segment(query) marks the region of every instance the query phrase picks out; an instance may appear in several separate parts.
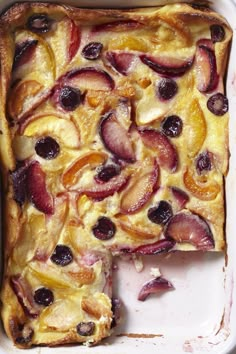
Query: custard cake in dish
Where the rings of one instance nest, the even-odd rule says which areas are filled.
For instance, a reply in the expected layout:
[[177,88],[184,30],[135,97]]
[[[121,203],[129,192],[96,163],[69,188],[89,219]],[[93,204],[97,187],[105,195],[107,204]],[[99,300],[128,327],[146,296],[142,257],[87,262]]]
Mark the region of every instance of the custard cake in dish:
[[112,298],[111,257],[120,253],[151,254],[181,250],[224,250],[224,180],[228,166],[228,101],[224,91],[224,81],[229,45],[232,33],[226,20],[208,8],[184,4],[169,5],[157,8],[128,10],[89,10],[60,5],[30,2],[17,4],[7,10],[0,18],[1,90],[0,95],[0,150],[3,179],[4,219],[4,276],[2,290],[2,317],[6,332],[18,347],[25,348],[35,345],[54,345],[77,342],[95,344],[109,335],[116,321],[116,306],[120,304]]

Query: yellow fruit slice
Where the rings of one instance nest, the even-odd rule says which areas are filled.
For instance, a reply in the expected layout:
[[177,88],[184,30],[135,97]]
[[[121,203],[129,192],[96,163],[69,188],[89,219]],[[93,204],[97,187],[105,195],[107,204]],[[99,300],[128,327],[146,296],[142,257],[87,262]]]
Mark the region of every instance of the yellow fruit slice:
[[149,48],[143,39],[125,35],[120,37],[111,39],[108,46],[109,50],[131,50],[143,52],[147,52]]

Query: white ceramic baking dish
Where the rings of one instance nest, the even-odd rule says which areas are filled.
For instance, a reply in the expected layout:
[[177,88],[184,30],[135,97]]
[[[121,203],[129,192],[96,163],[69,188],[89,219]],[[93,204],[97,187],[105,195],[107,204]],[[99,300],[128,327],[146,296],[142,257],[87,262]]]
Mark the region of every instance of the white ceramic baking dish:
[[[83,354],[139,354],[143,353],[174,354],[192,353],[199,354],[211,353],[220,354],[236,354],[236,289],[234,285],[236,280],[236,218],[235,214],[236,200],[236,71],[236,0],[215,0],[211,6],[227,18],[234,30],[234,38],[231,51],[227,80],[227,93],[230,103],[230,147],[231,153],[229,174],[226,182],[227,216],[226,230],[228,247],[227,256],[227,265],[223,254],[213,253],[204,254],[195,252],[146,257],[144,270],[138,274],[134,268],[132,262],[125,260],[117,260],[118,268],[114,275],[114,284],[119,284],[115,291],[125,304],[124,322],[116,331],[112,337],[96,347],[72,346],[53,348],[36,348],[29,351],[33,354],[71,354],[79,352]],[[150,279],[150,271],[151,267],[159,267],[165,277],[173,283],[176,290],[149,299],[145,303],[137,301],[137,293],[144,281]],[[63,0],[62,3],[69,3],[77,6],[96,7],[113,7],[152,6],[175,1],[155,0],[113,0],[111,5],[110,0],[75,0],[69,1]],[[24,351],[14,348],[0,328],[0,354],[14,353],[21,353]],[[0,0],[0,11],[16,1]]]

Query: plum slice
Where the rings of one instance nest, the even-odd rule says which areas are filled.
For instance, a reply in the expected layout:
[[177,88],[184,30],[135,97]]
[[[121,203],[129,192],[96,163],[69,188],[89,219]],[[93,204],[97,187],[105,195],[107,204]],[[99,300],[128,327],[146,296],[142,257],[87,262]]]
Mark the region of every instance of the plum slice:
[[37,209],[48,215],[50,215],[54,214],[54,202],[53,198],[49,193],[47,190],[46,185],[45,178],[45,174],[41,167],[40,163],[37,161],[33,161],[28,168],[27,173],[27,186],[28,198]]
[[104,70],[93,67],[84,67],[82,68],[77,68],[70,71],[64,75],[59,80],[76,88],[88,90],[110,91],[114,89],[115,83],[112,77]]
[[120,207],[122,214],[131,214],[136,212],[142,208],[150,199],[153,194],[157,189],[158,180],[159,176],[159,167],[154,159],[152,166],[148,166],[144,168],[142,173],[134,176],[134,180],[131,184],[129,188],[125,191],[122,197]]
[[68,58],[70,62],[76,54],[79,48],[81,40],[81,31],[79,27],[73,22],[75,21],[70,20],[70,31],[69,29],[70,35],[68,53]]
[[27,63],[29,61],[30,61],[34,53],[38,43],[38,40],[27,40],[21,43],[17,44],[16,43],[15,52],[15,53],[13,65],[13,70],[14,70],[20,66]]
[[113,68],[115,68],[115,70],[123,75],[127,75],[130,68],[135,58],[135,55],[131,53],[127,53],[125,52],[121,53],[111,52],[107,52],[106,54],[106,58]]
[[93,34],[106,31],[105,32],[109,31],[116,32],[124,32],[132,30],[134,30],[141,27],[143,25],[142,24],[134,20],[119,20],[117,21],[99,24],[94,26],[92,30],[92,32]]
[[217,73],[217,66],[215,54],[214,50],[212,47],[212,42],[207,40],[199,40],[197,44],[196,57],[197,79],[197,87],[200,92],[207,93],[213,91],[217,87],[219,79],[219,75]]
[[138,295],[138,300],[141,301],[145,301],[150,294],[158,293],[166,290],[173,290],[174,288],[171,282],[160,276],[161,277],[159,277],[152,279],[144,284],[141,289]]
[[181,209],[185,207],[186,203],[189,201],[189,197],[187,193],[181,189],[177,187],[173,186],[169,187],[171,192],[175,199],[178,205]]
[[159,75],[167,77],[176,77],[184,75],[186,71],[190,69],[193,64],[194,58],[195,57],[191,57],[187,59],[179,59],[177,58],[164,56],[154,57],[143,54],[143,55],[140,56],[141,61],[146,65],[159,74]]
[[135,162],[135,155],[134,150],[127,131],[125,129],[118,121],[114,112],[110,112],[104,116],[101,121],[100,126],[100,135],[105,147],[117,157],[128,162]]
[[161,253],[168,252],[171,250],[172,250],[176,243],[174,240],[170,239],[161,239],[163,240],[158,240],[157,242],[140,246],[136,248],[131,252],[134,252],[135,254],[144,255],[152,255]]
[[165,232],[165,236],[174,240],[179,243],[189,243],[196,247],[197,249],[206,251],[214,248],[215,244],[213,236],[210,228],[206,221],[202,218],[196,214],[184,212],[180,212],[172,217],[167,225]]
[[160,166],[164,168],[170,172],[174,172],[177,170],[178,164],[178,157],[177,152],[175,147],[165,135],[157,130],[146,128],[141,128],[138,130],[144,145],[145,145],[150,148],[154,149],[157,153],[158,163],[159,161]]

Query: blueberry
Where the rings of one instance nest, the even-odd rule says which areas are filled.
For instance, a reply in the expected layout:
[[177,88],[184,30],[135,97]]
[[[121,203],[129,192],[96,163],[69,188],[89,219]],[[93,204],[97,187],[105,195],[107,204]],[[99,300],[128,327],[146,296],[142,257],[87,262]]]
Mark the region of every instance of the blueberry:
[[59,101],[62,108],[67,111],[73,111],[80,105],[81,101],[81,94],[80,90],[69,86],[65,86],[60,89],[59,97]]
[[37,289],[34,294],[34,300],[37,304],[47,306],[51,305],[54,301],[54,297],[53,292],[49,289],[43,287],[38,289]]
[[181,118],[176,115],[172,115],[165,118],[161,125],[161,129],[162,131],[165,135],[174,138],[172,137],[177,137],[181,134],[183,125]]
[[173,79],[169,78],[163,78],[158,82],[157,89],[157,95],[160,99],[164,100],[168,100],[174,97],[178,90],[178,88],[177,84]]
[[69,264],[73,261],[73,255],[70,248],[68,246],[62,245],[57,245],[51,257],[51,261],[56,264],[61,266],[65,266]]
[[207,108],[214,114],[218,116],[221,116],[228,112],[228,100],[226,96],[225,96],[221,93],[216,93],[209,98],[207,102]]

